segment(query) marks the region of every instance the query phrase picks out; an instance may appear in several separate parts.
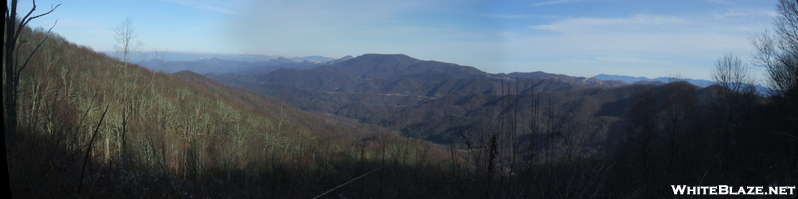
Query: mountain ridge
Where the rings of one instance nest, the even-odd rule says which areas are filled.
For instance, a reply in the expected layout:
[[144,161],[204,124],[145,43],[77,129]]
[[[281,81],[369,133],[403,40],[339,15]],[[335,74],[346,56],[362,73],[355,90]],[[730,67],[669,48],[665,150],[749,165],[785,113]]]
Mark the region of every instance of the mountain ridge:
[[[599,105],[609,103],[616,107],[626,105],[630,102],[616,102],[630,97],[639,87],[634,87],[621,81],[579,77],[541,72],[519,72],[507,74],[490,74],[472,67],[436,61],[419,60],[402,54],[366,54],[331,65],[325,65],[309,69],[282,68],[266,74],[246,74],[242,73],[206,74],[210,78],[262,94],[284,98],[289,103],[304,110],[341,116],[369,124],[376,124],[401,132],[407,136],[434,141],[440,144],[452,142],[452,138],[446,136],[448,118],[460,118],[465,122],[463,127],[472,128],[480,122],[480,109],[499,106],[503,95],[518,95],[521,101],[531,101],[535,95],[544,94],[543,99],[553,102],[549,106],[564,106],[569,103],[584,107],[586,115],[599,115]],[[618,129],[616,122],[623,121],[624,112],[602,110],[598,120],[581,119],[587,124],[600,126],[604,129]],[[602,129],[602,134],[617,134]],[[583,95],[590,97],[576,97]]]
[[229,73],[233,72],[263,74],[273,71],[280,68],[289,68],[308,69],[324,65],[328,65],[347,60],[352,56],[346,56],[340,59],[336,59],[318,56],[287,58],[279,56],[272,56],[258,57],[263,58],[256,61],[251,61],[251,59],[230,59],[229,56],[210,56],[206,57],[199,57],[195,60],[183,61],[169,61],[158,58],[144,61],[140,64],[151,70],[172,73],[187,70],[202,74],[209,73]]

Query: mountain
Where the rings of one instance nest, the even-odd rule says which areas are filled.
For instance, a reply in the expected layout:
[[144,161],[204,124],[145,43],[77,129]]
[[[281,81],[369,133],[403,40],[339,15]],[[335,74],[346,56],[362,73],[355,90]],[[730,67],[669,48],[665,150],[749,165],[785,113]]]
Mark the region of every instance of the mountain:
[[[482,76],[487,74],[472,67],[465,67],[457,65],[432,61],[421,61],[405,55],[376,55],[369,54],[339,62],[333,65],[326,65],[305,70],[290,68],[281,68],[267,74],[259,75],[245,75],[239,79],[237,84],[273,84],[288,85],[295,88],[319,91],[331,91],[352,92],[357,91],[387,93],[402,92],[406,91],[420,93],[427,93],[434,88],[435,83],[442,83],[441,81],[467,77]],[[214,75],[213,77],[221,77]]]
[[[630,108],[641,101],[642,96],[654,96],[656,103],[650,106],[650,112],[658,118],[664,118],[676,99],[668,99],[672,96],[686,95],[692,105],[684,107],[708,107],[694,110],[712,110],[718,108],[709,108],[717,99],[718,87],[700,87],[684,81],[666,83],[656,80],[652,82],[629,84],[619,80],[605,80],[539,72],[521,72],[505,74],[490,74],[472,67],[436,61],[420,60],[401,54],[366,54],[340,62],[308,69],[281,68],[265,74],[232,73],[218,74],[206,74],[209,78],[261,94],[278,98],[305,111],[348,118],[363,124],[378,125],[408,137],[421,139],[444,145],[466,146],[470,139],[484,139],[484,133],[491,132],[503,125],[521,125],[513,127],[517,139],[543,143],[547,138],[542,132],[561,132],[560,143],[552,146],[558,156],[567,156],[568,152],[584,158],[600,156],[605,151],[618,151],[627,145],[621,144],[636,120]],[[708,117],[708,112],[694,112],[695,117]],[[504,124],[515,119],[527,122],[523,124]],[[578,149],[571,148],[574,142],[579,143]]]
[[[407,136],[421,138],[440,143],[449,143],[455,140],[448,136],[453,125],[471,129],[483,122],[484,110],[496,109],[501,101],[515,104],[499,96],[519,94],[519,102],[528,102],[539,94],[546,102],[545,106],[559,109],[566,104],[583,107],[585,118],[578,120],[589,126],[602,126],[600,134],[617,134],[624,112],[603,110],[599,120],[592,116],[598,114],[602,104],[615,103],[618,108],[628,103],[616,102],[628,99],[635,91],[623,90],[637,87],[622,88],[626,83],[615,80],[601,80],[594,78],[575,77],[541,72],[501,74],[490,74],[472,67],[436,61],[419,60],[402,54],[366,54],[354,58],[310,69],[281,68],[266,74],[236,73],[206,74],[210,78],[262,94],[281,98],[303,110],[341,116],[365,123],[378,125],[401,132]],[[530,108],[528,103],[520,103],[517,108],[522,109]],[[452,124],[453,119],[463,124]]]
[[177,61],[151,60],[143,62],[142,65],[152,70],[172,73],[187,70],[203,74],[206,73],[226,73],[244,70],[247,69],[268,67],[290,63],[295,63],[289,59],[281,57],[273,58],[268,60],[253,62],[228,60],[215,57],[208,57],[193,61]]
[[[202,74],[209,73],[231,73],[254,74],[266,74],[281,68],[296,69],[309,69],[324,65],[331,65],[351,59],[351,55],[336,59],[319,56],[298,57],[288,58],[277,56],[242,55],[230,54],[203,54],[181,53],[174,55],[170,53],[168,59],[166,60],[160,58],[152,59],[143,62],[140,64],[152,70],[173,73],[185,70],[191,71]],[[199,57],[203,55],[215,55],[213,56]],[[182,60],[188,58],[196,58],[191,60]],[[179,58],[172,58],[174,56]]]
[[[195,61],[215,57],[219,59],[244,62],[251,62],[264,61],[273,59],[277,59],[281,56],[275,55],[249,54],[239,53],[230,54],[224,53],[207,53],[185,52],[165,52],[145,51],[135,54],[132,58],[135,63],[161,59],[172,62],[177,61]],[[112,57],[116,57],[117,53],[114,51],[102,51],[100,52]]]
[[630,84],[642,81],[652,81],[654,80],[644,77],[638,77],[626,76],[614,75],[600,74],[592,77],[597,79],[604,80],[617,80],[622,81],[628,84]]
[[498,75],[514,78],[525,78],[548,79],[553,78],[557,79],[561,79],[572,82],[580,82],[590,86],[601,86],[612,87],[625,85],[630,83],[621,80],[615,79],[603,79],[594,77],[590,78],[579,77],[575,77],[559,74],[555,74],[547,73],[540,71],[535,72],[515,72],[508,74],[500,74]]
[[[594,78],[602,80],[617,80],[622,81],[628,84],[637,83],[639,82],[644,83],[652,83],[658,81],[665,83],[670,82],[672,78],[666,77],[660,77],[652,79],[645,77],[638,77],[626,76],[614,75],[600,74],[593,77]],[[684,78],[683,81],[686,81],[694,85],[702,87],[706,87],[711,86],[713,82],[708,80],[698,79]]]

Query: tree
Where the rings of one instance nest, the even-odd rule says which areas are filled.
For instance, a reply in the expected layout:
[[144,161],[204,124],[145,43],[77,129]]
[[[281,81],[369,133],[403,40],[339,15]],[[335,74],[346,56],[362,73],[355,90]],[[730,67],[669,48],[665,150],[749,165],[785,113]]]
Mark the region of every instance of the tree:
[[113,29],[115,33],[114,37],[117,43],[114,47],[117,53],[117,57],[123,61],[125,67],[129,63],[133,53],[136,53],[140,51],[143,43],[137,40],[137,36],[135,33],[135,28],[133,27],[132,20],[127,18],[117,27]]
[[[36,9],[35,1],[33,1],[33,6],[29,12],[21,19],[17,21],[17,0],[11,0],[10,10],[6,7],[5,20],[5,26],[4,55],[5,55],[3,68],[4,74],[4,97],[3,102],[6,108],[4,122],[6,138],[7,144],[15,144],[18,135],[16,131],[17,125],[17,105],[19,78],[19,74],[24,70],[31,58],[42,44],[46,41],[48,37],[46,37],[36,45],[32,51],[22,63],[19,54],[19,45],[28,42],[27,40],[19,41],[20,35],[29,22],[34,19],[47,15],[54,11],[60,4],[53,7],[47,12],[40,14],[31,16]],[[51,27],[47,34],[49,37]]]
[[713,106],[716,116],[720,119],[722,132],[728,137],[732,129],[741,125],[743,116],[747,111],[753,101],[756,90],[753,86],[755,79],[753,75],[748,72],[748,66],[742,61],[740,57],[729,54],[718,59],[716,63],[716,68],[713,72],[713,84],[722,87],[711,104]]
[[748,72],[748,65],[743,62],[740,57],[730,54],[719,58],[715,64],[716,68],[712,75],[713,84],[721,86],[729,90],[727,91],[745,94],[752,94],[756,92],[753,86],[755,82],[755,77]]
[[757,51],[754,54],[755,63],[766,70],[766,74],[769,78],[768,85],[771,89],[771,99],[770,110],[766,113],[770,118],[768,127],[770,132],[777,136],[779,141],[787,141],[790,154],[788,157],[792,157],[791,169],[796,171],[796,166],[798,162],[798,156],[795,152],[798,147],[798,106],[798,63],[798,2],[793,0],[780,0],[777,6],[779,15],[774,19],[775,33],[773,34],[766,32],[753,37],[753,44]]
[[668,166],[668,171],[671,172],[674,165],[674,157],[680,147],[677,147],[677,141],[686,133],[684,132],[695,115],[697,109],[693,85],[683,80],[684,78],[678,74],[674,77],[669,78],[670,83],[666,84],[663,89],[664,107],[663,113],[665,126],[664,126],[670,142],[671,150]]
[[791,98],[795,98],[797,94],[796,86],[798,86],[798,2],[787,0],[780,0],[777,6],[779,14],[774,21],[775,29],[775,35],[767,31],[753,37],[753,44],[757,51],[755,52],[754,57],[756,65],[766,69],[766,73],[769,77],[768,84],[774,95]]
[[753,44],[757,50],[754,55],[756,65],[766,69],[766,74],[769,76],[768,85],[771,89],[772,96],[779,112],[778,117],[784,125],[775,125],[784,128],[775,130],[780,134],[798,143],[798,132],[793,128],[798,120],[798,88],[798,48],[798,2],[787,0],[780,0],[777,8],[779,15],[774,19],[775,30],[774,34],[767,32],[754,36],[753,40]]
[[[128,78],[137,76],[137,72],[131,74],[129,70],[125,70],[130,61],[133,54],[141,51],[142,42],[136,40],[137,36],[131,19],[127,18],[121,22],[121,24],[114,29],[114,37],[117,43],[114,47],[116,51],[117,58],[123,61],[122,68],[119,69],[123,80],[128,80]],[[131,117],[136,110],[133,108],[132,99],[129,95],[134,92],[135,82],[131,81],[124,81],[122,84],[122,111],[120,117],[121,124],[120,129],[117,133],[117,146],[120,158],[120,165],[123,166],[128,162],[127,152],[127,135]],[[108,138],[106,136],[106,142],[108,142]]]

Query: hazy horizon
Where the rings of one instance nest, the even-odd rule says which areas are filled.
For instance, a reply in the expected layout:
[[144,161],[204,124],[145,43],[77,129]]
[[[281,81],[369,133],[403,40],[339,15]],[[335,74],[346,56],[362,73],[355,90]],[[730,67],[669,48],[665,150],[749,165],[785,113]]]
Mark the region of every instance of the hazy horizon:
[[[193,52],[177,52],[171,51],[167,52],[159,51],[141,51],[139,56],[134,56],[133,61],[135,63],[143,63],[143,62],[156,60],[161,58],[154,57],[156,53],[167,56],[164,57],[166,61],[177,61],[186,62],[197,61],[210,58],[216,58],[222,60],[226,60],[246,62],[251,62],[266,61],[276,59],[280,57],[290,59],[295,62],[301,62],[297,59],[312,57],[318,57],[329,58],[329,61],[342,58],[344,57],[335,58],[316,55],[303,56],[299,57],[289,57],[273,54],[258,54],[236,53],[215,53]],[[605,73],[601,73],[589,76],[581,76],[564,73],[556,73],[545,71],[536,70],[532,71],[517,71],[489,73],[496,74],[507,74],[517,72],[542,72],[572,76],[590,78],[599,75],[604,75],[619,76],[637,78],[647,78],[651,80],[654,80],[658,78],[665,78],[672,77],[679,74],[664,75],[655,77],[651,76],[644,76],[624,75]],[[97,51],[113,57],[116,57],[116,51]],[[684,77],[688,79],[712,81],[710,79],[705,79]],[[362,55],[346,55],[354,58]],[[440,60],[424,60],[427,61],[437,61],[446,62]],[[371,55],[375,53],[367,53]],[[626,82],[630,84],[634,82]]]

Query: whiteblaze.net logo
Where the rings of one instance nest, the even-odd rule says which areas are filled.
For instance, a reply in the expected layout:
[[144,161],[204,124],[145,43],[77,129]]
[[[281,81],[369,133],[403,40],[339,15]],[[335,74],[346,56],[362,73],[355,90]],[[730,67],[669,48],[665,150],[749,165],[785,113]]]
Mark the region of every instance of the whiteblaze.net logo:
[[764,186],[740,186],[738,187],[725,185],[709,186],[699,186],[677,185],[671,185],[674,195],[796,195],[794,193],[796,186],[768,186],[767,188]]

